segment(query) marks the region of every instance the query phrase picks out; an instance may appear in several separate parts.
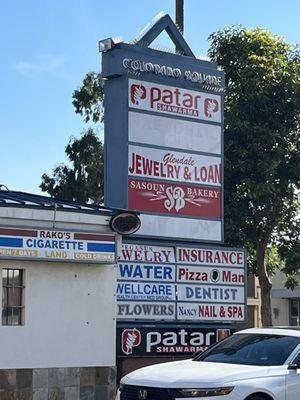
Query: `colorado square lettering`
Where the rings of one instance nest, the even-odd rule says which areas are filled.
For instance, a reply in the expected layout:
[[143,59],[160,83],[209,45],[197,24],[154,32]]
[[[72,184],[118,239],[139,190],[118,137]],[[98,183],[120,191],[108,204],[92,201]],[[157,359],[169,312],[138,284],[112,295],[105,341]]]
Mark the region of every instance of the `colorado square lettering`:
[[221,97],[218,95],[210,94],[181,88],[142,81],[133,80],[129,79],[129,107],[145,110],[191,118],[221,123]]
[[221,168],[221,157],[168,151],[164,150],[130,145],[128,151],[128,172],[129,176],[149,178],[189,183],[204,184],[211,186],[221,186],[222,179]]
[[122,62],[123,67],[128,70],[131,70],[135,72],[141,72],[152,73],[158,75],[169,77],[177,79],[184,75],[185,79],[192,82],[203,84],[207,84],[215,87],[221,89],[222,87],[222,80],[221,76],[213,75],[198,71],[185,70],[183,71],[179,68],[175,67],[175,68],[167,65],[163,65],[156,63],[151,62],[138,59],[124,58]]

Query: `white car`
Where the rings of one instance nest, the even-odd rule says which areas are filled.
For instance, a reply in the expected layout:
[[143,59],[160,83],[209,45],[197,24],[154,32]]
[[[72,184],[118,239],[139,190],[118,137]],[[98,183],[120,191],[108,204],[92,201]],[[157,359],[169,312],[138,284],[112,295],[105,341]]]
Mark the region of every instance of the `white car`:
[[233,335],[214,345],[204,352],[189,360],[170,362],[141,368],[129,374],[122,378],[117,396],[118,400],[248,400],[300,400],[300,331],[295,328],[278,328],[258,329],[254,328],[237,332]]

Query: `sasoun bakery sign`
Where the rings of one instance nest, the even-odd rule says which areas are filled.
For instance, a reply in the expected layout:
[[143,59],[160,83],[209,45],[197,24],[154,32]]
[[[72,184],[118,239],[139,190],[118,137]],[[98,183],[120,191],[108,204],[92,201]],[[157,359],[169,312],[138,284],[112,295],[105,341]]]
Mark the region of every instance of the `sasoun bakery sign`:
[[[149,48],[121,43],[102,55],[102,69],[105,80],[105,147],[106,161],[105,202],[106,206],[129,209],[139,211],[142,224],[135,236],[139,238],[165,238],[176,240],[223,243],[223,103],[224,73],[218,70],[216,64],[195,58],[160,52]],[[211,84],[210,91],[206,86]]]

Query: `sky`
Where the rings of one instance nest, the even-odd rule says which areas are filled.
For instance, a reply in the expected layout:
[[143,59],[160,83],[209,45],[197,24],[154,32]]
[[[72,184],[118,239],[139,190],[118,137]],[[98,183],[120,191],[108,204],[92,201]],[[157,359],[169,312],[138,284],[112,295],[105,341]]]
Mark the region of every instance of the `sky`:
[[[72,104],[72,92],[79,87],[86,73],[90,71],[100,71],[100,55],[98,51],[98,41],[108,37],[120,37],[126,42],[130,42],[162,10],[174,17],[175,0],[27,0],[1,1],[0,14],[0,144],[0,184],[5,184],[9,189],[41,194],[39,187],[43,172],[50,173],[57,164],[66,161],[64,150],[71,137],[80,137],[81,132],[88,127],[80,116],[75,114]],[[196,55],[206,55],[209,44],[207,38],[213,32],[234,24],[242,24],[249,28],[262,27],[282,36],[290,43],[298,43],[300,36],[299,16],[300,12],[300,0],[216,0],[212,3],[204,0],[185,0],[185,38]],[[167,35],[162,35],[156,43],[165,47],[170,47]],[[102,127],[98,125],[97,132],[103,137]]]

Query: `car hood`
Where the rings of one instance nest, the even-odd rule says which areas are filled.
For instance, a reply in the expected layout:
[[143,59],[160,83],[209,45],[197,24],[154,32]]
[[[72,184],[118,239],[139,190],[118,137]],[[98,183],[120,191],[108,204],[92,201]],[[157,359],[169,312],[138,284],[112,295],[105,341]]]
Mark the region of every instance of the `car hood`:
[[188,388],[193,387],[214,387],[239,380],[261,377],[269,374],[270,367],[254,366],[220,363],[194,361],[190,360],[185,360],[153,365],[139,369],[125,376],[122,380],[122,384],[156,387],[180,388],[184,387]]

